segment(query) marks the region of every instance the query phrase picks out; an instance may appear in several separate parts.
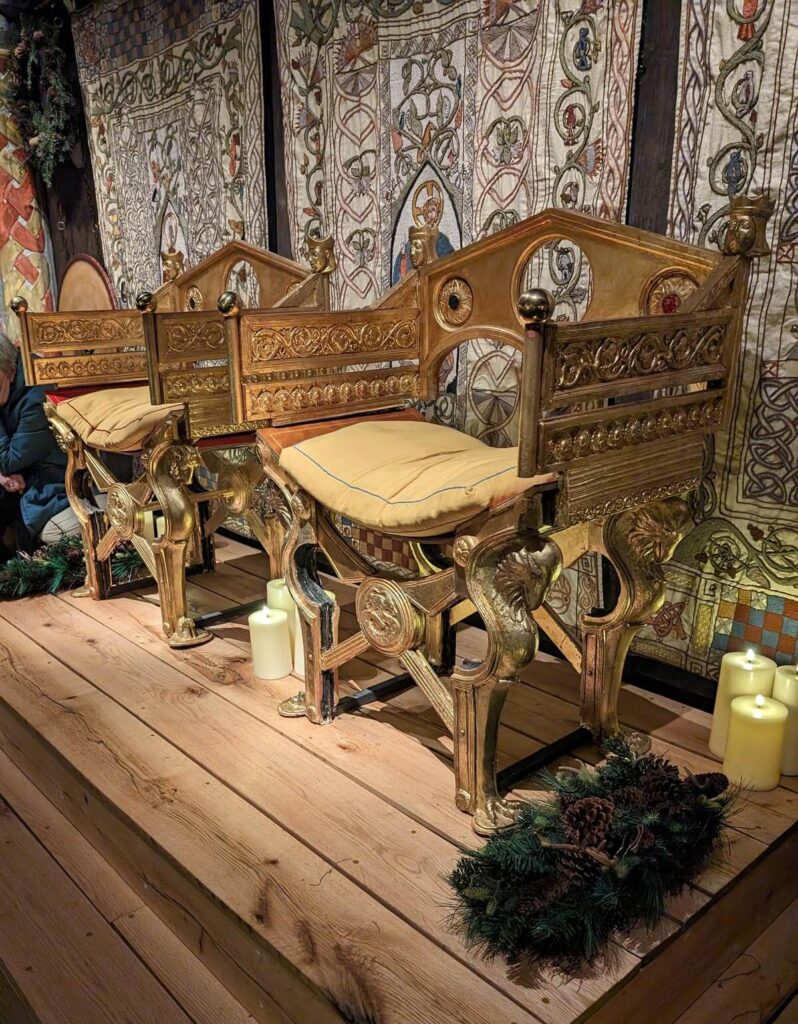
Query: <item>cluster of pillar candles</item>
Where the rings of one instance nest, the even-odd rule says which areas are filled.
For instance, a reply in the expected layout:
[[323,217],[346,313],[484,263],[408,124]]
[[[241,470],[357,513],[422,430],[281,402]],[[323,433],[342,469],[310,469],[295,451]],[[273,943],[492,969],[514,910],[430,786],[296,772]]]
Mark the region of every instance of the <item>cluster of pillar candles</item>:
[[709,743],[710,752],[723,759],[723,770],[732,782],[760,792],[778,786],[781,775],[798,775],[798,667],[791,665],[777,666],[775,662],[750,649],[744,652],[727,653],[722,659]]
[[[291,674],[304,678],[304,648],[298,611],[283,577],[267,582],[267,599],[264,607],[251,613],[248,620],[253,664],[253,673],[256,678],[267,680],[282,679]],[[324,591],[334,601],[335,595],[331,592]]]

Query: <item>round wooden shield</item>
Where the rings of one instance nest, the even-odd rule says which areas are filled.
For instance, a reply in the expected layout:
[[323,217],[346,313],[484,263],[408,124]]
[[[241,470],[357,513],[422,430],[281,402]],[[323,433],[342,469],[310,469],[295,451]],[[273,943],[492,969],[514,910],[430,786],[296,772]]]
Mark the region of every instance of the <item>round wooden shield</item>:
[[66,269],[60,288],[58,302],[58,311],[103,310],[117,309],[118,305],[112,283],[105,269],[96,259],[89,255],[78,255],[71,260]]

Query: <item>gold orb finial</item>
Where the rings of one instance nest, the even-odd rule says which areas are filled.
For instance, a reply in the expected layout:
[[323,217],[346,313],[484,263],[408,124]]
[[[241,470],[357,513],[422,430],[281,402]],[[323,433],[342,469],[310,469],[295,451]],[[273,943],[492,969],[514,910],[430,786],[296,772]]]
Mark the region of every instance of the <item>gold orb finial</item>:
[[526,324],[543,322],[550,318],[555,304],[554,299],[550,292],[541,288],[531,288],[520,295],[518,302],[518,311],[521,318]]
[[137,309],[142,312],[153,312],[156,307],[156,299],[152,292],[142,291],[136,297],[135,304]]
[[225,291],[220,297],[217,304],[218,310],[226,317],[231,317],[237,315],[240,311],[240,305],[238,295],[233,291]]
[[15,314],[19,315],[27,312],[29,307],[28,302],[24,297],[18,295],[11,298],[10,307]]

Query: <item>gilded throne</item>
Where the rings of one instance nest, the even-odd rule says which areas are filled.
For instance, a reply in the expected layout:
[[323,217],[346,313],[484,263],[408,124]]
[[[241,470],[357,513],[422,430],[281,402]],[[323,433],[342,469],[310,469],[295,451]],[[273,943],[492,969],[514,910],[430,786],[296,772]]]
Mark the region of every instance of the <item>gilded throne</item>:
[[[299,609],[306,652],[304,690],[280,710],[325,725],[353,702],[338,702],[338,668],[370,647],[398,659],[453,735],[456,805],[473,816],[474,829],[485,834],[512,824],[520,808],[500,794],[496,772],[496,735],[506,692],[538,650],[537,621],[553,626],[543,600],[559,573],[587,551],[599,552],[614,566],[619,582],[619,600],[609,613],[583,616],[581,650],[563,636],[563,650],[580,672],[582,729],[599,739],[618,732],[617,703],[627,651],[635,634],[664,601],[664,564],[692,523],[686,498],[701,483],[707,437],[725,426],[751,257],[767,253],[764,231],[771,205],[763,198],[735,201],[722,254],[579,214],[550,210],[439,260],[416,260],[414,271],[370,309],[356,312],[228,312],[226,322],[231,351],[239,352],[241,404],[247,416],[271,421],[258,432],[265,471],[274,486],[271,512],[286,528],[281,569]],[[522,349],[520,438],[517,448],[493,448],[450,428],[426,422],[408,403],[435,396],[442,360],[461,341],[476,334]],[[553,320],[554,298],[542,288],[521,293],[521,275],[531,252],[562,237],[577,243],[593,264],[594,282],[585,316],[577,323]],[[420,570],[409,580],[368,562],[344,543],[335,526],[338,516],[413,544]],[[340,577],[357,584],[357,633],[338,643],[335,638],[336,606],[321,586],[315,561],[321,549]],[[454,623],[476,607],[488,633],[487,655],[474,669],[455,665]]]
[[[21,322],[22,350],[27,383],[47,386],[46,412],[52,429],[68,458],[66,485],[70,503],[81,525],[87,572],[83,595],[102,600],[121,588],[112,580],[112,554],[122,542],[134,545],[147,572],[158,584],[164,633],[171,647],[188,647],[211,639],[211,633],[188,612],[185,583],[188,571],[214,568],[213,534],[230,513],[240,514],[272,555],[280,543],[258,512],[255,489],[264,474],[256,457],[238,466],[221,455],[227,449],[254,443],[254,423],[244,421],[229,382],[236,369],[227,347],[223,316],[216,307],[219,293],[225,293],[226,309],[237,308],[235,297],[227,290],[236,268],[247,267],[260,306],[272,308],[289,307],[325,308],[328,304],[328,278],[332,268],[330,240],[310,241],[311,270],[242,242],[232,242],[182,274],[169,253],[164,254],[164,283],[156,292],[139,295],[136,310],[114,309],[30,314],[23,298],[11,303]],[[120,480],[113,466],[132,457],[138,467],[133,480]],[[211,488],[197,486],[201,468],[213,481]],[[155,535],[152,516],[156,516],[160,531]]]

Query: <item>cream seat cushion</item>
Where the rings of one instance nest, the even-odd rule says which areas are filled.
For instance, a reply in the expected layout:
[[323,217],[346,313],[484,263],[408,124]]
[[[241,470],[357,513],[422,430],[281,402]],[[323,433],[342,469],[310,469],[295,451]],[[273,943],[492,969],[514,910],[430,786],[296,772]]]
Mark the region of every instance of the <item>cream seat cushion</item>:
[[103,450],[121,452],[132,452],[140,450],[143,444],[172,413],[182,411],[182,403],[151,405],[149,387],[140,387],[107,389],[88,393],[57,403],[57,415],[69,425],[86,445]]
[[450,428],[425,422],[377,421],[354,424],[285,448],[280,455],[279,465],[305,490],[324,506],[358,523],[383,532],[420,537],[446,534],[478,513],[556,477],[518,478],[517,473],[518,448],[491,448],[475,438]]

